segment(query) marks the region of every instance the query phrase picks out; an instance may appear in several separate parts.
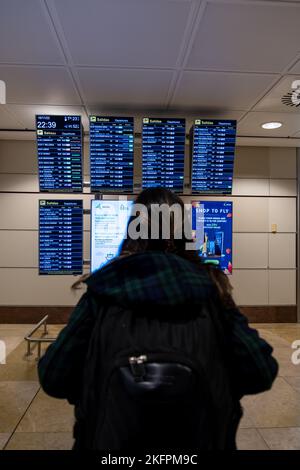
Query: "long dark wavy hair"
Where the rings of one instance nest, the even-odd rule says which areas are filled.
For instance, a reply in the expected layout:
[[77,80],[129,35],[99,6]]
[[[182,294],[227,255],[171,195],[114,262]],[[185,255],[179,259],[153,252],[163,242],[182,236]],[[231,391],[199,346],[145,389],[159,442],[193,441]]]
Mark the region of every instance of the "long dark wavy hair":
[[[190,216],[185,209],[184,204],[180,197],[168,189],[159,187],[145,189],[139,194],[135,200],[135,204],[143,205],[146,209],[149,217],[143,221],[143,216],[139,213],[130,217],[127,228],[127,236],[123,241],[120,250],[120,256],[123,256],[135,253],[150,251],[159,251],[168,253],[172,253],[195,262],[199,263],[199,258],[193,250],[186,250],[186,242],[192,242],[192,232],[188,238],[184,230],[184,217]],[[181,208],[181,216],[178,227],[178,220],[175,221],[174,212],[170,211],[168,220],[170,235],[169,239],[162,236],[164,222],[162,216],[155,220],[159,222],[157,229],[158,237],[155,239],[151,238],[151,223],[154,224],[151,208],[155,205],[160,206],[164,205],[170,207],[176,204]],[[148,234],[148,238],[131,239],[129,232],[129,226],[139,215],[142,220],[141,225],[146,225],[145,228]]]
[[[171,253],[181,257],[193,263],[198,266],[199,270],[205,270],[216,286],[221,300],[224,306],[230,308],[235,306],[232,296],[232,287],[227,277],[220,269],[208,264],[204,264],[196,250],[186,250],[186,243],[192,242],[192,233],[185,235],[184,224],[184,217],[189,217],[190,215],[186,210],[183,202],[180,197],[168,189],[161,187],[144,189],[135,200],[135,204],[140,204],[146,207],[148,215],[147,220],[140,222],[147,224],[148,234],[150,235],[151,213],[151,206],[155,204],[160,206],[164,204],[170,207],[177,203],[181,209],[181,218],[178,225],[178,220],[175,220],[174,213],[170,210],[170,237],[166,239],[162,235],[162,218],[159,219],[159,224],[158,231],[159,237],[153,240],[150,236],[143,238],[131,239],[129,232],[129,226],[132,221],[137,218],[141,214],[132,215],[129,219],[127,230],[127,236],[122,243],[119,257],[124,257],[143,252],[152,251],[158,251],[166,253]],[[72,289],[79,289],[83,281],[89,277],[89,274],[85,274],[72,285]],[[175,238],[178,233],[179,237]]]
[[[165,204],[170,207],[177,203],[180,206],[182,215],[179,226],[176,225],[177,220],[174,219],[174,213],[170,210],[170,237],[166,239],[162,237],[162,217],[159,221],[159,226],[158,231],[159,235],[158,239],[152,239],[149,235],[147,239],[139,238],[134,240],[129,236],[128,229],[131,222],[141,214],[139,214],[130,217],[127,228],[127,236],[123,241],[120,251],[120,257],[129,256],[136,253],[150,251],[158,251],[166,253],[172,253],[181,257],[197,265],[201,270],[205,270],[211,278],[216,286],[223,304],[229,307],[233,307],[234,303],[232,296],[232,287],[227,277],[220,269],[208,264],[204,264],[196,250],[186,250],[186,243],[192,243],[192,233],[186,234],[184,228],[184,217],[189,217],[190,215],[186,210],[183,202],[181,198],[171,191],[162,187],[144,189],[136,198],[135,204],[141,204],[146,207],[148,214],[148,218],[143,223],[148,225],[148,232],[150,235],[151,213],[151,206],[154,204],[160,205]],[[176,238],[176,233],[181,236]]]

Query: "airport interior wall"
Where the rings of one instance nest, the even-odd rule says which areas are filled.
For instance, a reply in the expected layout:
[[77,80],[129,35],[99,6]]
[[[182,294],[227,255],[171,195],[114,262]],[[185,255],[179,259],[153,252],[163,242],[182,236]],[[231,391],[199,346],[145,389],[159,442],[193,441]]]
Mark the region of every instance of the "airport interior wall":
[[[232,197],[225,198],[233,201],[233,274],[230,278],[234,288],[234,299],[254,321],[296,321],[296,219],[297,187],[296,148],[244,147],[237,147]],[[94,196],[87,193],[79,195],[40,194],[38,190],[36,143],[31,140],[1,140],[0,145],[0,312],[0,321],[24,322],[31,321],[30,309],[37,313],[46,311],[67,313],[77,301],[82,291],[75,292],[69,289],[75,278],[71,276],[38,276],[38,200],[42,198],[83,198],[85,210],[90,208],[90,201]],[[89,216],[84,214],[84,259],[89,261],[89,246]],[[141,148],[137,145],[135,153],[135,182],[141,182]],[[186,195],[183,201],[200,200],[224,200],[225,197],[194,197]],[[84,168],[85,180],[89,180],[88,143],[86,143]],[[186,179],[189,179],[189,159],[186,158]],[[64,314],[56,318],[64,320]]]

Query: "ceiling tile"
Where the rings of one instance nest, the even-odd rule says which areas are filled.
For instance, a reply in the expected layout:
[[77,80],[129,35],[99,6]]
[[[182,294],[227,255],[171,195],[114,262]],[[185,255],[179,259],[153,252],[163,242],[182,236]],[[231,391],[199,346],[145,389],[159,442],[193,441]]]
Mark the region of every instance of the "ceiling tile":
[[87,116],[83,106],[60,106],[38,105],[6,105],[9,112],[24,123],[24,127],[30,129],[35,129],[35,115],[41,114],[56,115],[80,115],[82,118],[82,123],[85,130],[88,130],[89,125]]
[[136,106],[154,107],[159,106],[164,106],[172,76],[172,71],[154,70],[130,69],[111,69],[89,68],[78,68],[78,74],[85,103],[94,105],[104,109],[116,107],[130,109]]
[[216,4],[208,4],[196,35],[194,44],[187,64],[188,68],[195,69],[228,70],[249,71],[280,72],[290,63],[299,51],[299,32],[300,10],[299,6],[274,5],[274,2],[262,3],[257,2],[233,4],[223,2]]
[[71,105],[76,104],[81,104],[77,93],[68,70],[63,67],[11,66],[0,65],[0,78],[6,82],[7,100],[7,104],[50,104],[57,105],[67,104]]
[[22,129],[23,127],[23,123],[18,120],[13,118],[15,117],[9,113],[5,105],[0,105],[0,129]]
[[192,3],[188,1],[134,0],[55,0],[55,5],[61,25],[71,53],[74,63],[78,65],[128,66],[154,66],[167,68],[175,65],[184,34]]
[[287,105],[282,103],[281,98],[288,93],[292,91],[291,84],[296,80],[300,81],[300,75],[295,75],[291,76],[286,76],[281,79],[270,91],[254,108],[253,111],[259,111],[282,112],[287,112],[296,113],[300,114],[300,107],[287,106]]
[[64,59],[55,36],[51,29],[41,2],[38,0],[1,0],[0,29],[0,62],[4,63],[55,64],[59,65],[64,63]]
[[[238,125],[238,135],[247,136],[281,137],[287,137],[291,136],[300,130],[300,114],[286,113],[278,113],[256,112],[249,112],[242,120]],[[282,127],[278,129],[266,130],[261,127],[261,123],[270,122],[271,121],[278,121],[283,123]]]
[[[295,65],[289,70],[289,73],[294,74],[299,74],[300,76],[300,60],[298,61],[297,61]],[[299,1],[300,3],[300,0]]]
[[187,72],[183,73],[178,89],[172,101],[172,106],[177,106],[195,108],[205,108],[209,110],[232,110],[236,109],[240,110],[247,109],[257,100],[260,95],[272,82],[277,77],[275,75],[227,73],[215,72]]

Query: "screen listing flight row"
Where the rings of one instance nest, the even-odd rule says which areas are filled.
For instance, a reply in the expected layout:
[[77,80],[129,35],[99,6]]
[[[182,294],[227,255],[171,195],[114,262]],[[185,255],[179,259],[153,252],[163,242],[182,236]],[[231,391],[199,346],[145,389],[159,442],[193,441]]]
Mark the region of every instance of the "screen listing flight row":
[[[82,275],[83,261],[83,200],[44,200],[39,200],[39,275]],[[232,274],[232,202],[224,201],[192,201],[192,237],[197,244],[196,249],[203,261],[218,265],[227,274]],[[96,199],[91,201],[91,273],[102,267],[118,255],[131,213],[133,201],[129,200],[100,200]]]
[[82,200],[39,200],[39,275],[56,274],[82,274],[83,256],[83,204]]
[[[39,170],[40,191],[57,192],[82,192],[82,128],[80,116],[62,116],[38,115],[36,119],[36,124]],[[134,133],[134,118],[90,116],[90,182],[91,192],[133,192]],[[231,194],[232,185],[236,132],[236,121],[222,120],[202,120],[196,119],[190,133],[192,156],[192,193]],[[182,194],[184,186],[185,119],[167,118],[143,118],[142,133],[142,188],[162,186]]]
[[236,121],[225,120],[195,120],[195,124],[193,128],[192,139],[192,193],[211,192],[225,194],[230,194],[232,190],[232,183],[234,167],[234,159],[236,136]]
[[47,192],[82,192],[82,129],[80,116],[61,116],[39,115],[36,118],[37,150],[38,154],[39,181],[40,191]]
[[179,192],[183,192],[184,165],[185,143],[185,119],[169,119],[163,118],[159,119],[149,118],[143,118],[142,141],[142,187],[144,188],[161,186]]
[[132,192],[133,188],[133,169],[134,147],[134,118],[129,118],[90,116],[90,166],[91,192],[112,191],[117,191]]

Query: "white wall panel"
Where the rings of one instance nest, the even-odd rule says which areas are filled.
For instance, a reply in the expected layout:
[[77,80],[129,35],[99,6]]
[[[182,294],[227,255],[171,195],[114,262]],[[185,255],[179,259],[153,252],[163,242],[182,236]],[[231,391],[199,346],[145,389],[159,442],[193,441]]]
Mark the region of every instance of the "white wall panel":
[[0,230],[0,267],[29,267],[33,268],[38,266],[38,231],[26,231],[4,230]]
[[37,174],[0,174],[0,190],[10,192],[39,192],[39,183]]
[[296,148],[273,148],[273,147],[269,149],[270,178],[297,178],[296,159]]
[[41,305],[70,306],[75,305],[83,291],[75,291],[71,290],[71,284],[76,281],[76,276],[58,276],[54,275],[44,276],[38,276],[38,269],[28,269],[4,268],[0,270],[0,293],[1,305],[29,305],[27,306]]
[[296,270],[269,270],[269,305],[296,305]]
[[270,196],[282,196],[293,197],[297,196],[297,180],[293,179],[271,179],[270,182]]
[[296,198],[269,198],[269,231],[271,231],[271,225],[276,223],[278,232],[296,232]]
[[141,181],[142,177],[142,145],[135,145],[134,152],[134,173],[135,177]]
[[234,178],[233,183],[232,194],[235,196],[241,196],[239,195],[248,196],[269,196],[270,188],[269,179],[252,179],[238,178]]
[[[89,164],[90,166],[89,151],[89,142],[84,142],[83,147],[83,158],[84,156],[83,165],[83,174],[86,176],[90,174],[90,169]],[[85,129],[88,131],[89,131],[89,129]]]
[[278,233],[274,234],[272,232],[269,236],[269,267],[274,269],[275,268],[296,268],[296,234],[282,233]]
[[264,233],[233,233],[233,269],[246,268],[261,268],[268,269],[268,234]]
[[90,260],[90,231],[84,231],[83,244],[83,256],[84,260]]
[[36,145],[36,141],[20,141],[0,140],[0,173],[16,173],[37,174],[38,169]]
[[233,293],[235,301],[239,305],[268,305],[268,270],[235,270],[234,268],[233,275],[229,278],[232,284],[234,289]]
[[267,147],[237,147],[236,151],[234,171],[234,176],[242,178],[269,178],[269,153]]
[[242,198],[235,198],[233,208],[233,227],[234,231],[239,232],[267,232],[269,226],[268,219],[269,221],[268,210],[268,198],[251,197],[244,197]]
[[86,214],[84,214],[84,221],[83,219],[84,225],[84,229],[88,231],[90,231],[90,225],[91,227],[90,220],[90,215]]

